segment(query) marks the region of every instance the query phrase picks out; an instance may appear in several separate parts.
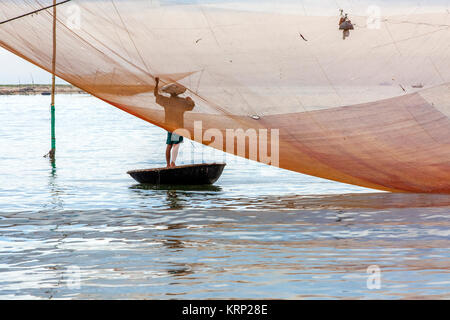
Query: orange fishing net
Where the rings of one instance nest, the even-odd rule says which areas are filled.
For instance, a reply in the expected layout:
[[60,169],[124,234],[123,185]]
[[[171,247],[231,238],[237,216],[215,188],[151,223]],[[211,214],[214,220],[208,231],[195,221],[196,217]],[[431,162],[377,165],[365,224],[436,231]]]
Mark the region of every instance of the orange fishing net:
[[[116,107],[170,131],[184,127],[183,135],[222,150],[294,171],[356,185],[391,191],[450,193],[450,13],[444,2],[438,0],[419,6],[411,1],[381,1],[381,8],[370,6],[370,1],[359,1],[344,9],[355,28],[343,37],[339,25],[340,16],[337,1],[299,1],[284,0],[271,4],[263,1],[239,0],[232,3],[216,1],[73,0],[57,5],[57,39],[56,72],[57,76]],[[0,21],[10,21],[0,25],[0,46],[51,72],[53,7],[30,15],[25,14],[53,5],[53,0],[0,0]],[[160,77],[159,89],[177,90],[184,93],[171,95],[155,88],[155,77]],[[246,133],[244,148],[240,148],[236,132]]]

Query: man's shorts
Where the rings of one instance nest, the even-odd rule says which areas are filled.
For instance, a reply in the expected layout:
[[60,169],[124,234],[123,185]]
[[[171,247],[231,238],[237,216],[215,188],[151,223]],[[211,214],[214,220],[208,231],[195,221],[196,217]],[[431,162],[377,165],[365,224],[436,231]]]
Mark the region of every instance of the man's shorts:
[[183,142],[183,136],[178,135],[174,133],[168,132],[166,144],[169,145],[178,144]]

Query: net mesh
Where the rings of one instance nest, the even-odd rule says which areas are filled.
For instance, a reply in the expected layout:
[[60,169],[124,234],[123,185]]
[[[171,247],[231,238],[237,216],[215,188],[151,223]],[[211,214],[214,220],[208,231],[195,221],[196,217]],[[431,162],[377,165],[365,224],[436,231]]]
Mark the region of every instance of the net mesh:
[[[57,76],[114,106],[167,130],[186,129],[183,135],[218,149],[290,170],[337,181],[389,191],[450,193],[450,48],[450,12],[445,1],[383,1],[379,8],[371,6],[369,1],[278,1],[274,3],[249,0],[231,2],[217,1],[74,0],[57,5],[57,37],[56,72]],[[53,8],[0,24],[0,46],[46,70],[51,72]],[[53,0],[26,1],[2,0],[0,4],[0,20],[4,21],[53,5]],[[354,28],[345,36],[338,26],[340,5],[346,5],[345,9]],[[156,78],[160,79],[159,88],[175,83],[183,94],[173,96],[156,89]],[[239,139],[227,132],[247,132],[244,148],[239,148]],[[200,122],[202,134],[194,134]]]

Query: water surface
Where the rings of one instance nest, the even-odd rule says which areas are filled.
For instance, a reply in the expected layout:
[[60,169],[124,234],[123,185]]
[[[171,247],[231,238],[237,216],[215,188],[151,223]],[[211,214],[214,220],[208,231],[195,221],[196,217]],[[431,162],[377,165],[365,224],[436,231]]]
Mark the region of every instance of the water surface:
[[[52,168],[44,155],[48,152],[50,141],[49,97],[39,96],[0,96],[0,143],[2,150],[0,162],[0,298],[77,299],[155,299],[272,298],[293,299],[314,298],[359,299],[450,298],[450,240],[449,217],[450,197],[443,195],[420,195],[390,194],[323,180],[229,156],[188,141],[183,144],[179,163],[226,161],[227,166],[220,180],[212,187],[155,188],[138,184],[126,174],[126,170],[164,166],[165,131],[103,103],[88,95],[62,95],[57,97],[57,168]],[[369,289],[367,267],[377,265],[381,271],[380,289]]]

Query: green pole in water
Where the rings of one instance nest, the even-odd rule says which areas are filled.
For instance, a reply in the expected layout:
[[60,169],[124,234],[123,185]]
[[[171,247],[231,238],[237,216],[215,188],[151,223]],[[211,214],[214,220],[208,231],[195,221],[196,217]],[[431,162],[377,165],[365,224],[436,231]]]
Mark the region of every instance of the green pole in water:
[[52,81],[51,104],[51,149],[49,155],[53,168],[55,165],[56,140],[55,125],[55,82],[56,60],[56,0],[53,0],[53,45],[52,68]]
[[51,106],[51,149],[53,152],[53,158],[56,147],[56,143],[55,126],[55,106],[53,103]]

